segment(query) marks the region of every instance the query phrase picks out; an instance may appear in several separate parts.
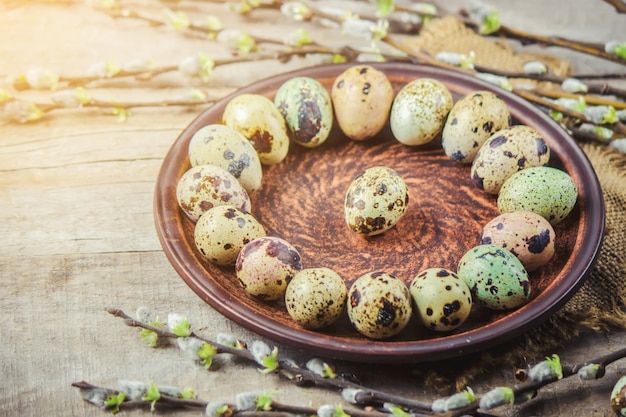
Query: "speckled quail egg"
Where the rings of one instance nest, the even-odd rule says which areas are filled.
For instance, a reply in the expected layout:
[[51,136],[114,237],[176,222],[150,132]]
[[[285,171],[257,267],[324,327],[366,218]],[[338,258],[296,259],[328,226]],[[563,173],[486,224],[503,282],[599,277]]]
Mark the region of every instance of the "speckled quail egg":
[[449,331],[457,328],[463,324],[469,316],[472,308],[472,295],[466,283],[453,272],[443,268],[430,268],[421,272],[414,278],[409,287],[411,295],[415,303],[417,315],[422,323],[429,329],[437,331]]
[[501,213],[524,210],[536,213],[544,217],[553,225],[560,223],[573,209],[576,203],[578,191],[575,182],[567,172],[551,167],[533,167],[518,172],[511,176],[503,185],[498,196],[498,208]]
[[304,269],[296,273],[287,287],[285,295],[285,304],[290,317],[304,328],[317,329],[325,327],[335,322],[343,312],[347,297],[347,290],[346,285],[342,277],[331,269],[322,267]]
[[387,167],[378,166],[367,169],[353,180],[347,190],[344,201],[344,215],[346,223],[351,230],[362,235],[369,236],[380,234],[390,229],[399,221],[406,211],[409,200],[408,189],[404,180],[397,172]]
[[555,253],[555,233],[551,224],[542,216],[532,212],[524,211],[516,211],[502,214],[489,221],[483,228],[479,239],[481,244],[491,244],[503,247],[515,255],[522,263],[527,272],[533,271],[548,263]]
[[262,180],[262,167],[257,152],[248,140],[237,131],[225,125],[217,124],[212,124],[200,128],[192,137],[188,146],[188,155],[192,167],[200,165],[214,165],[225,169],[238,180],[249,194],[260,188]]
[[374,339],[384,339],[398,334],[406,327],[412,314],[411,297],[408,288],[404,282],[392,275],[382,272],[371,272],[363,275],[356,280],[349,289],[347,309],[349,320],[357,331],[367,337]]
[[491,194],[497,194],[505,181],[517,171],[531,167],[546,165],[550,158],[550,150],[546,142],[536,130],[531,127],[523,125],[516,125],[496,132],[481,146],[472,164],[471,171],[471,179],[475,186],[484,191]]
[[333,112],[331,98],[326,89],[315,79],[308,77],[294,77],[283,83],[275,95],[274,102],[285,120],[290,137],[297,143],[308,148],[317,147],[326,141],[332,128],[333,120]]
[[394,95],[392,84],[384,73],[368,65],[357,65],[347,69],[335,79],[331,92],[331,98],[334,108],[336,120],[342,132],[351,139],[361,141],[372,138],[383,129],[387,122]]
[[266,236],[252,240],[243,247],[238,255],[235,266],[236,275],[245,291],[249,294],[265,301],[277,300],[283,298],[287,286],[295,274],[303,268],[300,255],[296,248],[288,242],[280,238],[272,236]]
[[230,100],[223,112],[222,119],[224,124],[238,131],[251,142],[257,153],[262,164],[271,165],[279,163],[286,157],[289,147],[289,141],[284,118],[271,100],[263,95],[246,93],[237,96]]
[[431,141],[442,131],[446,118],[454,103],[452,95],[446,86],[439,81],[431,78],[419,78],[408,83],[400,90],[394,99],[390,115],[390,126],[394,137],[400,142],[406,145],[422,145]]
[[179,206],[193,221],[197,221],[202,214],[215,206],[222,205],[234,206],[244,212],[249,213],[251,209],[250,199],[246,191],[233,175],[224,169],[216,166],[208,165],[200,165],[189,169],[182,175],[177,184],[176,193]]
[[525,303],[530,295],[531,288],[527,273],[521,262],[508,250],[496,245],[480,245],[471,249],[463,255],[458,265],[457,275],[466,282],[474,298],[480,305],[493,310],[505,310],[517,308]]
[[622,416],[626,417],[626,375],[620,377],[613,387],[610,396],[610,400],[611,406],[614,411],[618,416]]
[[203,256],[208,260],[219,265],[234,265],[241,249],[248,243],[253,240],[266,235],[264,228],[253,216],[231,206],[216,206],[204,213],[198,220],[195,226],[194,233],[195,245]]
[[506,102],[490,91],[476,91],[465,96],[455,103],[449,113],[442,132],[442,146],[446,155],[451,159],[463,163],[472,163],[479,149],[490,136],[495,132],[509,127],[511,120],[510,112]]

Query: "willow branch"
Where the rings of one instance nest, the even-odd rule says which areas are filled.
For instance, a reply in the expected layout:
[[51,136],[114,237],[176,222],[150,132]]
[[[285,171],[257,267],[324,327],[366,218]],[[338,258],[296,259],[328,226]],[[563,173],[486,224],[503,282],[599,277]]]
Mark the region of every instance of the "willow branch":
[[617,13],[624,14],[626,14],[626,3],[620,0],[602,0],[606,3],[614,7]]

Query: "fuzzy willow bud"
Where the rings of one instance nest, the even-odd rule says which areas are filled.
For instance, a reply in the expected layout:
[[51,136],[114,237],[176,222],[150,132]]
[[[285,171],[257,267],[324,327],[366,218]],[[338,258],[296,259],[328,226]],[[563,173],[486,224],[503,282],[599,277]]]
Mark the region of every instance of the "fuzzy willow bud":
[[561,88],[565,91],[571,93],[581,93],[579,92],[586,93],[588,90],[588,86],[583,82],[575,78],[570,77],[563,80],[561,84]]
[[497,387],[488,392],[482,396],[479,402],[479,408],[486,410],[488,410],[507,404],[513,404],[515,397],[514,392],[511,388],[507,387]]

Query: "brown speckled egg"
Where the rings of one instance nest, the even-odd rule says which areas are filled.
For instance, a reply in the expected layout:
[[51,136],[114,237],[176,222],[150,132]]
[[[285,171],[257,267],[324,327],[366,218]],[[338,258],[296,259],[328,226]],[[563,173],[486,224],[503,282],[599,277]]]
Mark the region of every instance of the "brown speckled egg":
[[192,136],[188,148],[188,155],[192,167],[200,165],[214,165],[225,169],[238,180],[249,194],[260,188],[262,180],[262,167],[257,152],[248,140],[237,131],[227,126],[219,124],[211,124],[201,128]]
[[379,166],[367,169],[352,181],[348,188],[344,201],[344,215],[346,223],[351,230],[362,235],[369,236],[380,234],[393,227],[400,219],[406,211],[409,200],[408,189],[404,180],[396,171],[386,167]]
[[367,337],[374,339],[384,339],[398,334],[406,327],[410,319],[412,312],[411,297],[408,289],[404,282],[392,275],[382,272],[370,272],[360,277],[353,283],[348,292],[348,300],[347,309],[349,320],[357,331]]
[[502,214],[488,222],[484,227],[480,235],[480,243],[501,246],[515,255],[522,263],[527,271],[533,271],[548,263],[555,253],[555,233],[551,224],[543,217],[535,213],[526,211],[516,211]]
[[497,194],[506,180],[516,172],[526,168],[546,165],[550,158],[550,150],[546,142],[536,130],[531,127],[523,125],[516,125],[496,132],[481,146],[472,164],[471,171],[471,178],[475,186],[484,191],[491,194]]
[[439,81],[431,78],[420,78],[405,85],[398,93],[393,102],[390,117],[390,125],[393,135],[398,141],[406,145],[422,145],[431,141],[442,131],[446,118],[454,103],[452,95],[446,86]]
[[419,273],[413,280],[409,288],[412,297],[415,303],[417,316],[426,327],[432,330],[445,332],[455,329],[462,325],[470,315],[472,304],[472,298],[470,290],[464,280],[460,279],[455,273],[443,268],[429,268]]
[[387,122],[394,95],[394,91],[390,81],[384,73],[368,65],[357,65],[347,69],[335,79],[331,92],[331,97],[337,122],[342,132],[351,139],[358,141],[370,139],[380,132]]
[[178,204],[191,220],[196,221],[206,211],[216,206],[223,205],[233,206],[246,213],[251,212],[251,204],[250,199],[246,191],[233,175],[222,168],[210,165],[201,165],[188,169],[178,181],[176,191]]
[[442,133],[442,146],[446,154],[450,159],[463,163],[472,163],[479,149],[490,136],[495,132],[509,127],[511,120],[510,112],[506,102],[490,91],[476,91],[465,96],[454,104],[446,120]]
[[285,302],[287,310],[292,319],[305,328],[312,329],[317,329],[325,327],[335,322],[343,312],[347,296],[347,289],[344,280],[335,272],[328,268],[308,268],[297,272],[287,287],[285,295]]
[[286,121],[287,128],[291,138],[297,143],[308,148],[313,148],[321,145],[328,139],[333,123],[333,112],[331,99],[329,94],[319,81],[309,77],[294,77],[283,83],[275,95],[274,102]]
[[247,293],[266,301],[277,300],[283,297],[288,284],[296,273],[302,269],[301,257],[296,248],[286,241],[277,237],[267,236],[255,239],[246,244],[239,253],[235,266],[235,272],[241,284]]
[[225,108],[222,117],[223,123],[239,132],[251,142],[257,153],[262,164],[269,165],[276,164],[282,161],[288,153],[289,141],[284,118],[271,100],[263,95],[255,94],[240,94],[232,99]]
[[266,235],[264,228],[253,216],[231,206],[216,206],[203,214],[198,220],[195,226],[194,233],[195,245],[203,256],[208,260],[219,265],[234,265],[241,249],[248,243],[253,240]]

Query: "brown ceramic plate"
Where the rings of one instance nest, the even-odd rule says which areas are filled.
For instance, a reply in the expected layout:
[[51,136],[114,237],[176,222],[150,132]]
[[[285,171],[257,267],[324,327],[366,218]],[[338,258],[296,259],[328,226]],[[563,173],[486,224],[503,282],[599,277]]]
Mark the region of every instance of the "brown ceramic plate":
[[[281,236],[299,249],[305,267],[330,267],[343,276],[348,286],[359,276],[370,271],[387,271],[409,283],[418,272],[429,267],[441,267],[456,270],[457,262],[466,251],[477,244],[478,235],[484,224],[497,215],[496,199],[471,186],[469,166],[461,166],[448,159],[442,151],[440,138],[422,147],[407,147],[395,141],[388,128],[371,141],[357,143],[347,139],[335,126],[328,141],[317,149],[306,149],[292,143],[287,159],[277,165],[264,168],[263,187],[251,196],[253,213],[270,235]],[[321,331],[307,331],[291,321],[282,302],[266,303],[250,298],[240,286],[232,268],[218,267],[204,260],[194,246],[193,224],[178,207],[175,192],[177,181],[190,166],[187,155],[188,142],[194,133],[205,124],[220,123],[223,110],[231,97],[227,97],[203,112],[181,133],[165,158],[156,183],[154,209],[157,232],[165,252],[175,269],[196,294],[225,316],[257,333],[316,355],[354,361],[391,362],[420,362],[459,356],[495,345],[529,330],[551,315],[573,295],[591,269],[600,248],[604,225],[604,205],[598,180],[586,156],[565,132],[540,111],[519,98],[473,78],[438,69],[405,64],[389,63],[374,65],[386,73],[397,91],[406,83],[420,77],[432,77],[445,83],[456,99],[479,89],[493,90],[507,101],[515,124],[531,125],[542,134],[553,150],[550,165],[566,170],[580,189],[576,207],[566,220],[555,227],[557,236],[555,256],[548,266],[530,274],[532,286],[531,301],[513,312],[496,313],[475,307],[468,321],[455,332],[447,334],[436,333],[422,327],[415,318],[399,336],[383,341],[371,340],[359,335],[351,326],[345,314],[337,323]],[[343,198],[350,181],[365,169],[376,165],[384,165],[394,169],[406,179],[410,195],[409,209],[397,226],[381,236],[367,239],[348,231],[343,219]],[[341,64],[308,68],[262,80],[234,93],[260,93],[272,98],[282,83],[293,76],[308,76],[316,79],[330,90],[335,77],[349,66]]]

